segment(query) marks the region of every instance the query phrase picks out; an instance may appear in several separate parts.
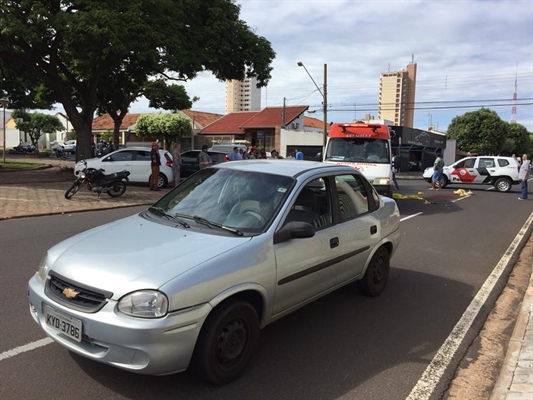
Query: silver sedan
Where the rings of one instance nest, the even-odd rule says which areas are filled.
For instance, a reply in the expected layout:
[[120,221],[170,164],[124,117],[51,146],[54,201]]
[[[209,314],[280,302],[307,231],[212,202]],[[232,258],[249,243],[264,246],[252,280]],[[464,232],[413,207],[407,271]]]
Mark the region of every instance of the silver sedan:
[[85,357],[137,373],[161,375],[192,369],[209,382],[224,384],[238,378],[251,358],[261,328],[330,292],[356,280],[362,292],[371,296],[379,295],[386,286],[391,258],[399,245],[399,211],[393,199],[379,196],[362,174],[347,166],[291,160],[251,160],[224,163],[201,170],[180,184],[150,208],[137,215],[104,225],[72,237],[50,249],[29,283],[30,313],[47,335],[66,348]]

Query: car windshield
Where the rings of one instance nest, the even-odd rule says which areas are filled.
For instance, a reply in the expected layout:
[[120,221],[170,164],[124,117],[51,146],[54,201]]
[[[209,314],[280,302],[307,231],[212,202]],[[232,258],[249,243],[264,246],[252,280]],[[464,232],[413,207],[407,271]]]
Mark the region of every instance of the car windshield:
[[218,224],[236,230],[245,234],[256,234],[264,231],[277,212],[294,182],[293,178],[289,177],[251,171],[243,171],[209,168],[200,171],[179,185],[154,205],[160,210],[186,220],[192,227],[200,225],[216,231]]
[[390,150],[388,141],[383,139],[363,138],[330,138],[328,144],[325,160],[330,161],[359,162],[369,162],[383,164],[390,164]]

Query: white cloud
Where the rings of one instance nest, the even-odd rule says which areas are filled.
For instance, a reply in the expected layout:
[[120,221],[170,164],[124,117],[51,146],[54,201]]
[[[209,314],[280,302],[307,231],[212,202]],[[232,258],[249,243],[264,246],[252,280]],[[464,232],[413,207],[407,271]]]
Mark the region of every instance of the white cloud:
[[[316,117],[320,118],[322,98],[304,70],[295,64],[301,60],[322,89],[324,63],[328,68],[328,121],[340,121],[361,118],[371,109],[376,116],[380,72],[405,68],[413,56],[417,66],[417,81],[415,123],[416,127],[425,128],[430,120],[443,131],[453,117],[485,105],[499,113],[503,120],[510,120],[515,78],[518,74],[518,99],[531,104],[533,96],[533,2],[529,0],[408,0],[370,1],[328,0],[237,0],[241,7],[241,18],[258,34],[268,39],[277,55],[273,63],[272,78],[267,89],[262,88],[262,106],[281,105],[286,97],[288,104],[306,104],[317,111]],[[185,85],[190,95],[201,97],[194,109],[203,111],[225,113],[225,84],[216,80],[211,74],[206,73]],[[517,106],[517,120],[533,132],[533,106],[529,104]],[[133,105],[131,111],[148,111],[147,101],[143,100]],[[472,108],[453,108],[468,105]]]

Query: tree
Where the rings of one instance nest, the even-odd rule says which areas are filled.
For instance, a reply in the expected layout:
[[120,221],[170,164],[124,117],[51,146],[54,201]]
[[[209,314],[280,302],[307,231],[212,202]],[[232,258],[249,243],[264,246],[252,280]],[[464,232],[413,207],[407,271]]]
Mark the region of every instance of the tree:
[[521,155],[530,152],[532,143],[530,138],[530,134],[524,126],[520,124],[514,122],[509,124],[509,139],[513,140],[514,147],[507,153],[510,154]]
[[509,129],[509,124],[501,119],[496,112],[490,110],[482,107],[480,110],[466,113],[461,116],[455,116],[448,127],[447,134],[449,138],[457,140],[457,147],[464,151],[475,151],[485,155],[496,154],[500,154],[505,146],[505,141],[508,137]]
[[46,133],[54,133],[63,130],[64,127],[59,118],[53,115],[38,113],[28,113],[23,110],[14,110],[11,116],[16,120],[21,118],[21,121],[16,122],[16,128],[29,134],[32,144],[37,147],[37,142],[42,135]]
[[136,122],[135,131],[135,135],[142,137],[148,137],[160,139],[163,138],[165,143],[168,144],[172,141],[178,141],[182,138],[191,135],[192,131],[192,127],[190,121],[181,115],[165,113],[167,114],[147,115],[141,115]]
[[[109,108],[100,95],[103,91],[119,93],[125,84],[125,77],[129,77],[134,84],[125,88],[123,101],[113,103],[115,107],[111,112],[119,111],[122,116],[123,107],[141,94],[150,76],[187,81],[194,78],[199,72],[210,71],[220,80],[256,77],[260,86],[265,86],[270,78],[271,64],[275,55],[268,40],[255,34],[239,17],[240,7],[229,0],[130,0],[126,2],[114,2],[106,0],[4,0],[0,5],[0,95],[9,99],[16,109],[26,100],[19,93],[28,93],[41,86],[49,90],[48,100],[62,104],[78,136],[77,158],[91,157],[92,121],[98,107],[109,112]],[[13,83],[15,78],[22,70],[22,82]]]

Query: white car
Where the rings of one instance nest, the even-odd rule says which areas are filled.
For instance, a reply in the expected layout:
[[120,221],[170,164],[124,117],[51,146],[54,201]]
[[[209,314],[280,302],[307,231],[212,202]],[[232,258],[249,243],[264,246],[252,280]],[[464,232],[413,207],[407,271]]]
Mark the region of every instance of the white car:
[[[190,368],[212,383],[225,384],[237,378],[246,367],[258,342],[260,329],[338,288],[357,281],[360,289],[366,295],[377,296],[386,288],[391,260],[400,242],[400,214],[394,199],[380,196],[363,175],[351,167],[318,162],[282,160],[245,160],[236,162],[224,162],[200,170],[172,190],[151,207],[136,215],[98,227],[70,238],[48,250],[28,288],[30,313],[46,334],[65,348],[89,359],[141,374],[165,375]],[[301,338],[286,335],[284,347]],[[315,315],[316,325],[327,323],[320,315]],[[379,313],[379,302],[370,306]],[[113,243],[102,251],[102,243]],[[359,311],[354,307],[354,319]]]
[[[519,164],[516,158],[512,157],[496,156],[477,156],[462,158],[451,165],[443,167],[443,173],[439,184],[442,189],[447,185],[464,184],[478,184],[493,185],[497,191],[504,192],[510,191],[513,184],[519,184],[518,174]],[[423,175],[423,179],[430,183],[434,171],[433,166],[425,169]]]
[[59,149],[57,148],[62,147],[64,152],[68,152],[72,153],[75,152],[76,145],[77,141],[75,140],[69,140],[63,143],[55,142],[50,143],[52,144],[51,149],[54,150]]
[[[151,175],[151,167],[150,148],[142,147],[130,147],[117,150],[100,158],[86,159],[88,169],[103,169],[106,174],[114,173],[126,170],[130,172],[129,181],[140,183],[148,183]],[[158,188],[166,187],[169,182],[173,182],[174,178],[172,168],[172,156],[168,151],[159,149],[159,152],[161,161]],[[84,169],[84,164],[80,161],[75,165],[74,172],[76,176],[80,171]]]

